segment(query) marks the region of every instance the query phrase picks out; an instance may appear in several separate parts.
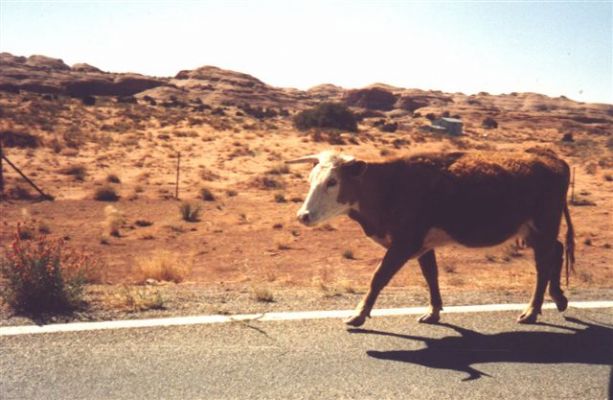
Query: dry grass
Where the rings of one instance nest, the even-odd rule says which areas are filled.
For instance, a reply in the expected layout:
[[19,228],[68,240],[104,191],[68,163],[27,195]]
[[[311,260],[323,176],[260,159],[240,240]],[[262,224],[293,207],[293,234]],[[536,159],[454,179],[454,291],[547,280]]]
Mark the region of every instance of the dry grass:
[[117,237],[121,237],[120,229],[125,222],[124,214],[112,205],[107,205],[104,210],[105,215],[105,219],[103,223],[104,228],[106,233],[112,236]]
[[21,210],[21,215],[22,219],[19,223],[19,238],[22,240],[28,240],[34,238],[38,234],[49,234],[51,230],[48,224],[45,220],[39,219],[32,217],[28,209],[23,207]]
[[159,250],[147,256],[138,259],[136,265],[136,270],[137,280],[142,283],[150,279],[158,281],[165,281],[179,283],[183,281],[191,274],[192,266],[192,262],[186,260],[182,255],[161,250]]
[[281,163],[272,167],[267,173],[273,175],[279,175],[291,173],[288,165],[283,163]]
[[135,287],[123,286],[120,290],[107,295],[103,300],[105,305],[111,308],[124,310],[130,312],[140,312],[150,310],[158,310],[165,309],[165,302],[159,290],[148,287]]
[[252,286],[252,293],[253,299],[259,302],[274,302],[274,294],[270,288],[261,284]]

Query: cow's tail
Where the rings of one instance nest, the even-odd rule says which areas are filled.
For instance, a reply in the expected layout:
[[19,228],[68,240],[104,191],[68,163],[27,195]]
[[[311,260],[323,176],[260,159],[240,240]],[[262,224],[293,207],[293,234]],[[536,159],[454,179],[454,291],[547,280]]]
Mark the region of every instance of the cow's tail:
[[575,248],[574,236],[574,231],[567,203],[564,206],[564,214],[567,226],[567,229],[565,245],[565,262],[566,284],[567,288],[569,285],[569,275],[570,271],[574,271],[575,256],[574,252]]

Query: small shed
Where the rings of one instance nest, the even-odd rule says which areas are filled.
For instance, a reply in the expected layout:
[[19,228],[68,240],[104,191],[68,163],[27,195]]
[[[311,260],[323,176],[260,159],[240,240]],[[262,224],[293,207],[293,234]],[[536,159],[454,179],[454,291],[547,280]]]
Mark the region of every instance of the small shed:
[[457,136],[462,135],[463,125],[462,121],[460,119],[444,117],[436,119],[432,122],[432,129],[439,131],[443,131],[443,130],[447,133],[451,135]]

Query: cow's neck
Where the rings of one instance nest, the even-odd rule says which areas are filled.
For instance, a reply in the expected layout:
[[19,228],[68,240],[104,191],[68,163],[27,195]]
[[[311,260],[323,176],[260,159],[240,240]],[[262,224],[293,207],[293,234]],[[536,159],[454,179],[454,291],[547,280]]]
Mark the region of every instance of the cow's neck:
[[369,166],[362,181],[362,185],[356,193],[357,197],[357,201],[353,204],[351,209],[348,214],[349,217],[359,223],[367,236],[375,236],[384,237],[387,233],[387,225],[385,215],[386,208],[383,200],[386,196],[387,190],[386,183],[390,181],[383,176],[387,172],[379,168]]

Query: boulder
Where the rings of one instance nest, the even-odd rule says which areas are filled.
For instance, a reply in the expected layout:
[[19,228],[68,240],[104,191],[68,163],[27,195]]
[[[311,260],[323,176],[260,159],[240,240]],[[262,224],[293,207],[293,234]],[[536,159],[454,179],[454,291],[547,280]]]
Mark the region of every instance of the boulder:
[[99,73],[103,72],[101,70],[89,64],[85,63],[76,63],[78,64],[74,64],[71,68],[72,71],[79,72]]
[[63,60],[40,55],[33,55],[28,57],[25,64],[32,67],[40,69],[52,70],[63,71],[67,71],[71,68],[62,61]]

